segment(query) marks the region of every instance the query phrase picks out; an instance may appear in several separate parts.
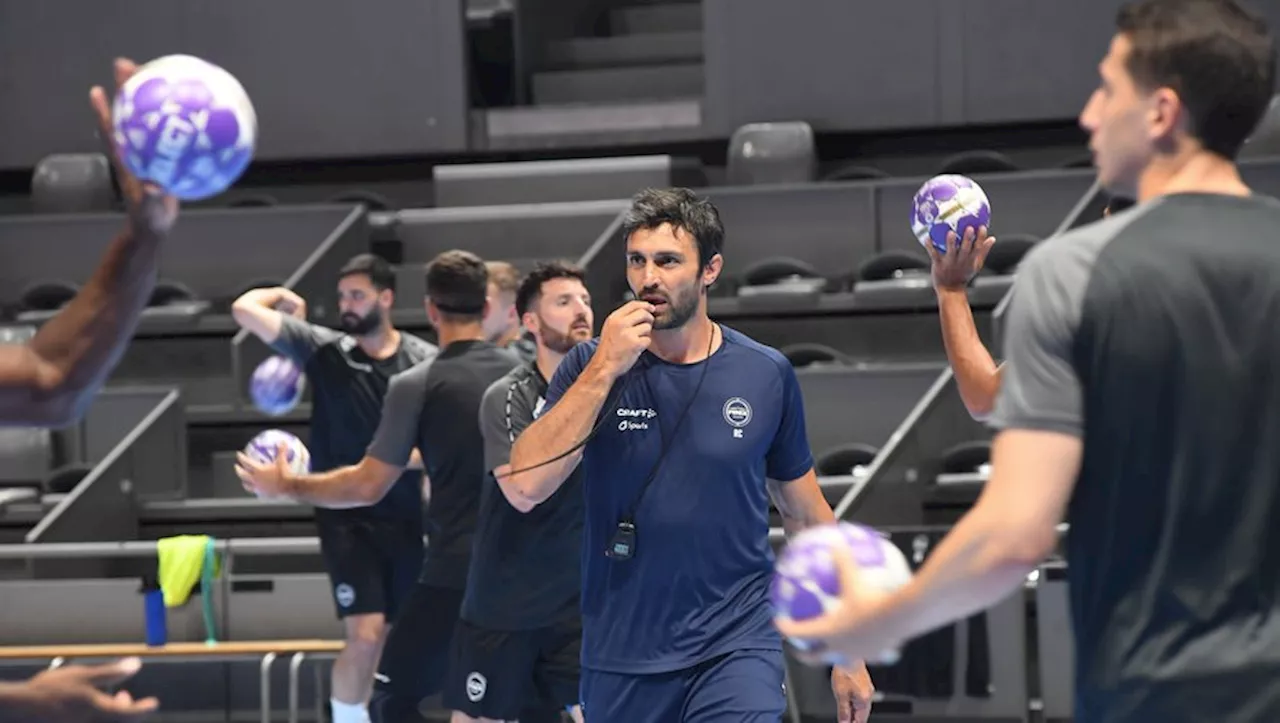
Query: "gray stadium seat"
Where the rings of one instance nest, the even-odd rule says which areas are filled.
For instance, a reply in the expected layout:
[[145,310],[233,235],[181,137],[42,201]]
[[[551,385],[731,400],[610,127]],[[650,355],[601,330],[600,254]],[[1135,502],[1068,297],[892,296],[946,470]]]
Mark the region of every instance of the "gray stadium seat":
[[671,186],[674,180],[675,159],[668,155],[636,156],[439,165],[432,168],[436,206],[442,208],[450,207],[545,203],[559,203],[628,198],[641,188]]
[[727,172],[730,185],[778,184],[783,183],[806,183],[814,179],[816,172],[816,158],[813,129],[803,121],[776,123],[756,123],[744,125],[735,130],[730,140]]
[[32,181],[32,203],[36,213],[76,213],[111,210],[114,199],[114,193],[109,162],[102,153],[85,154],[58,154],[47,156],[39,161],[34,170]]
[[51,471],[53,455],[51,433],[48,429],[16,428],[0,428],[0,486],[39,486]]
[[941,174],[954,174],[969,175],[1011,172],[1020,170],[1019,166],[1005,154],[997,151],[980,149],[958,153],[947,158],[941,163],[937,172]]

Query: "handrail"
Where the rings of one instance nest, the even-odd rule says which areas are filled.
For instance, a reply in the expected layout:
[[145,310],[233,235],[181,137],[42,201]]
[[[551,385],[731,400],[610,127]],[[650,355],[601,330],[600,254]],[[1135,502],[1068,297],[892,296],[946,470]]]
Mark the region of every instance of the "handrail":
[[[0,544],[0,559],[12,560],[37,559],[60,559],[94,557],[98,558],[149,557],[157,555],[157,541],[123,541],[111,542]],[[262,538],[214,539],[215,550],[220,553],[232,553],[236,555],[257,555],[276,554],[295,555],[316,554],[320,550],[318,537],[281,537],[277,538]]]

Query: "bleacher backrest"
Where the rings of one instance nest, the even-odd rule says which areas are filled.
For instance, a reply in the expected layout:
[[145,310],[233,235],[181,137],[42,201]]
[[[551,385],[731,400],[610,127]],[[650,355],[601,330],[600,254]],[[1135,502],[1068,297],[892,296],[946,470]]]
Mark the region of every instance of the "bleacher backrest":
[[0,486],[40,486],[53,467],[53,447],[51,439],[52,434],[49,430],[19,427],[0,427]]
[[[552,259],[579,260],[600,234],[630,203],[625,200],[598,201],[427,209],[401,211],[396,216],[398,235],[403,245],[403,263],[427,263],[441,252],[453,249],[466,249],[485,259],[526,263],[531,260]],[[622,258],[611,259],[622,269]]]
[[673,185],[673,158],[668,155],[637,156],[495,163],[479,163],[436,166],[432,169],[437,207],[479,206],[580,201],[629,198],[641,189],[648,187],[665,187]]
[[796,371],[805,407],[806,427],[812,452],[817,456],[837,447],[853,443],[859,443],[881,447],[937,377],[943,368],[941,364],[905,364],[870,367],[823,366],[806,368]]

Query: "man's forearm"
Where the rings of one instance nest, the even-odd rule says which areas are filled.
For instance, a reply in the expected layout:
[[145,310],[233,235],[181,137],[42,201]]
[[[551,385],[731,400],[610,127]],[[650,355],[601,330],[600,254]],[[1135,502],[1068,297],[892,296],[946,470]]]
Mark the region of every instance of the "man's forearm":
[[563,458],[545,465],[541,463],[564,454],[572,447],[581,443],[591,431],[615,379],[593,358],[557,403],[545,414],[530,425],[517,439],[511,451],[511,467],[516,473],[509,478],[509,483],[520,497],[538,503],[550,497],[560,486],[580,461],[582,451],[579,449]]
[[370,506],[381,500],[388,487],[362,465],[355,465],[337,468],[328,472],[285,478],[284,491],[287,496],[304,503],[329,509],[346,509]]
[[889,599],[880,622],[895,640],[906,641],[955,621],[964,619],[998,603],[1019,589],[1047,552],[1041,542],[1007,529],[988,511],[975,508],[958,523],[933,551],[911,582]]
[[116,365],[132,337],[156,283],[162,235],[135,231],[131,225],[112,241],[101,263],[79,293],[61,312],[44,324],[30,342],[30,346],[53,376],[41,385],[48,396],[65,401],[71,410],[79,411]]
[[960,394],[970,414],[979,419],[987,417],[993,408],[1000,384],[1000,371],[991,355],[980,338],[965,289],[940,289],[937,295],[942,334],[947,357],[955,375]]

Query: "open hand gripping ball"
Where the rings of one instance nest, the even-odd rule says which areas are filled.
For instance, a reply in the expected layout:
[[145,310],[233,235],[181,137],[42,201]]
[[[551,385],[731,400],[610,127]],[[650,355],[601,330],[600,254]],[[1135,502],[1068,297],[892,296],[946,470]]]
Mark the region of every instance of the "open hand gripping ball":
[[278,446],[283,442],[287,447],[287,466],[294,475],[302,475],[310,472],[310,458],[309,451],[302,441],[294,435],[278,429],[269,429],[257,434],[243,450],[246,455],[257,462],[264,464],[275,464]]
[[947,174],[934,177],[925,182],[914,196],[911,221],[912,231],[922,245],[932,244],[940,253],[945,254],[947,235],[951,231],[957,234],[957,243],[963,240],[965,232],[971,228],[976,232],[979,227],[990,227],[991,210],[989,200],[981,187],[971,179],[962,175]]
[[215,196],[230,187],[246,169],[254,153],[257,136],[257,116],[244,88],[235,77],[219,66],[189,55],[168,55],[146,63],[116,92],[113,108],[114,141],[126,167],[136,178],[153,183],[181,200],[198,200]]
[[[806,529],[792,539],[779,557],[770,589],[770,595],[777,617],[800,621],[822,616],[838,604],[840,596],[840,577],[831,550],[837,546],[845,546],[858,566],[859,584],[887,594],[907,584],[912,576],[911,568],[902,552],[889,540],[871,528],[853,523],[841,522]],[[805,642],[792,640],[793,644],[803,649]],[[885,658],[893,658],[893,651],[885,651]]]
[[286,357],[277,355],[268,358],[258,365],[250,379],[250,395],[256,407],[267,414],[275,416],[287,413],[294,408],[302,397],[305,387],[305,377],[301,369],[291,360]]

